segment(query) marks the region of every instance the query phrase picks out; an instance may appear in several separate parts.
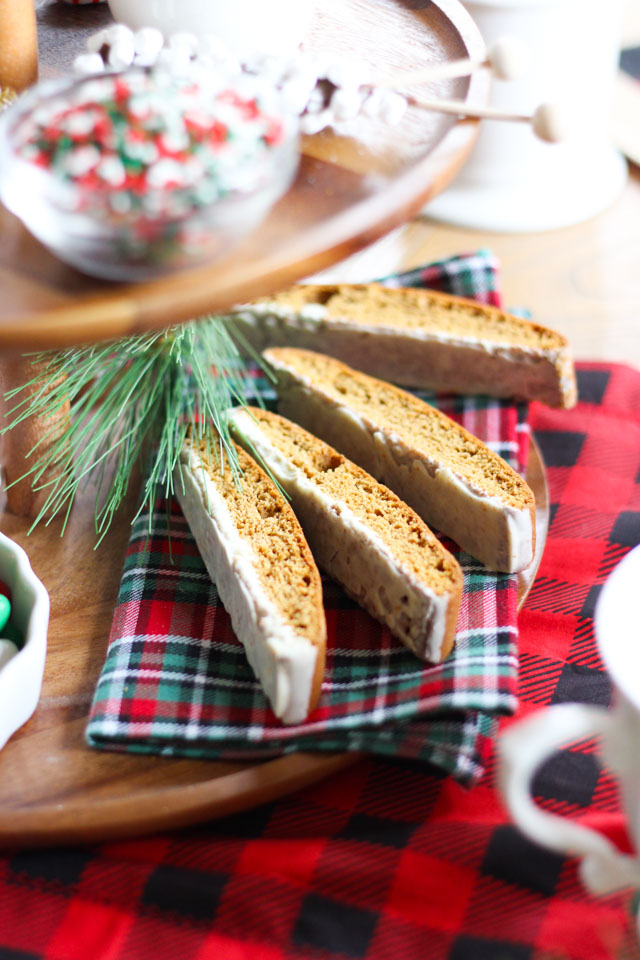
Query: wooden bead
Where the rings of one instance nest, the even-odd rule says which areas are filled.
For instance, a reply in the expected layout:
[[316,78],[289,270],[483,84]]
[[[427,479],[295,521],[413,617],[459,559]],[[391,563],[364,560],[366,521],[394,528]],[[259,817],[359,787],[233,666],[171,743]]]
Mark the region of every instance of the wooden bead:
[[511,37],[504,37],[495,41],[488,50],[488,63],[497,79],[505,81],[512,81],[519,78],[528,68],[529,56],[524,46],[518,39]]
[[532,129],[539,138],[550,143],[557,143],[567,138],[570,133],[570,123],[564,111],[558,104],[550,103],[543,103],[536,109],[532,117]]

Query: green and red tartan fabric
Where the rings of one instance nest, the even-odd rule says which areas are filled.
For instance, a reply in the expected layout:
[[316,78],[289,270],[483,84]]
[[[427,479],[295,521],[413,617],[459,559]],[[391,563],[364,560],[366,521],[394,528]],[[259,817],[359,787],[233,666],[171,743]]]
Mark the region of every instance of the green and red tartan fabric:
[[[95,747],[179,756],[219,758],[264,758],[300,750],[364,751],[429,761],[467,783],[478,778],[499,715],[516,708],[517,648],[517,577],[493,573],[452,544],[464,571],[464,590],[454,652],[440,665],[424,665],[327,578],[323,582],[328,631],[327,664],[319,706],[302,726],[284,727],[273,715],[236,638],[177,503],[158,500],[152,516],[144,512],[135,523],[128,550],[105,663],[97,688],[87,728],[88,743]],[[483,398],[449,398],[423,394],[524,473],[528,448],[527,407]],[[457,291],[477,290],[484,301],[495,298],[495,263],[485,254],[452,260],[402,276],[402,282],[422,285],[426,282]],[[257,376],[246,386],[268,402],[275,400],[264,379]]]

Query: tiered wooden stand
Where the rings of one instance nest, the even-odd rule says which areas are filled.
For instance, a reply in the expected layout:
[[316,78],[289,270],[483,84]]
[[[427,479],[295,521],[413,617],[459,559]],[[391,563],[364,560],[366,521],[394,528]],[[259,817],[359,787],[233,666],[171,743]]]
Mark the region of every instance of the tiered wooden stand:
[[[224,262],[137,286],[107,285],[65,267],[32,239],[12,215],[0,210],[0,341],[5,367],[14,363],[17,351],[111,338],[185,321],[278,288],[338,261],[406,220],[453,178],[474,143],[476,125],[412,109],[401,125],[391,130],[361,119],[343,131],[307,139],[297,181],[261,228]],[[75,507],[65,537],[60,539],[58,522],[27,535],[28,521],[4,509],[1,530],[24,546],[52,601],[48,654],[41,700],[35,715],[0,752],[0,846],[93,842],[176,827],[240,810],[290,792],[353,763],[355,756],[299,754],[264,763],[219,763],[94,752],[84,747],[83,732],[94,687],[102,664],[129,531],[128,523],[135,494],[100,550],[94,552],[90,489]],[[482,41],[458,0],[335,0],[322,4],[307,43],[339,57],[369,61],[381,82],[402,70],[432,61],[482,55]],[[78,7],[49,3],[39,7],[41,75],[66,69],[88,35],[100,27],[109,15],[102,5]],[[483,103],[488,95],[488,79],[482,74],[413,91]],[[546,534],[546,498],[543,467],[534,448],[531,480],[539,500],[538,541],[540,553]],[[539,555],[520,585],[523,595],[537,569]]]

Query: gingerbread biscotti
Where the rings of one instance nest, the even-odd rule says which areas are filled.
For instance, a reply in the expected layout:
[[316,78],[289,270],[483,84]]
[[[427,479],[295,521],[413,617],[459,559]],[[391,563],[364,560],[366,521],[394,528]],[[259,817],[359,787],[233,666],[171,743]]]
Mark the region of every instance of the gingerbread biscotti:
[[403,503],[397,496],[335,450],[294,423],[265,410],[239,408],[232,412],[231,429],[238,441],[251,451],[267,468],[289,496],[318,564],[337,580],[352,597],[419,657],[436,663],[445,658],[453,645],[462,589],[462,575],[458,563],[410,507]]
[[492,570],[515,573],[527,567],[533,558],[535,542],[535,500],[529,486],[500,456],[444,414],[403,390],[354,370],[330,357],[308,351],[285,348],[268,349],[263,356],[276,375],[280,411],[345,454],[401,497],[432,527],[447,535]]
[[234,324],[258,353],[270,346],[291,346],[326,353],[368,374],[401,385],[447,392],[539,400],[551,406],[571,408],[576,402],[576,380],[568,342],[561,334],[498,309],[451,295],[415,288],[389,288],[377,284],[345,285],[297,285],[279,294],[236,307],[233,312]]
[[186,519],[238,637],[245,649],[247,658],[277,716],[289,725],[303,721],[318,702],[324,670],[326,645],[326,629],[320,576],[295,514],[270,478],[243,450],[237,449],[242,477],[235,477],[225,456],[224,470],[211,451],[188,437],[174,475],[174,488]]

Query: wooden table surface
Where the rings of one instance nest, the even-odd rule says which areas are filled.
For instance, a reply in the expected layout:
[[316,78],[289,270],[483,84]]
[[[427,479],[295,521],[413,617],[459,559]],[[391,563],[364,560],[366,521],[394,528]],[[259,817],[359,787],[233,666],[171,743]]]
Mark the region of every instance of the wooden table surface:
[[537,322],[554,327],[569,338],[576,358],[625,362],[640,368],[640,168],[631,166],[625,191],[610,208],[591,220],[565,228],[533,234],[505,234],[463,229],[435,222],[426,216],[419,217],[363,253],[321,275],[326,278],[355,281],[382,275],[467,251],[490,248],[500,260],[505,305],[529,308]]

